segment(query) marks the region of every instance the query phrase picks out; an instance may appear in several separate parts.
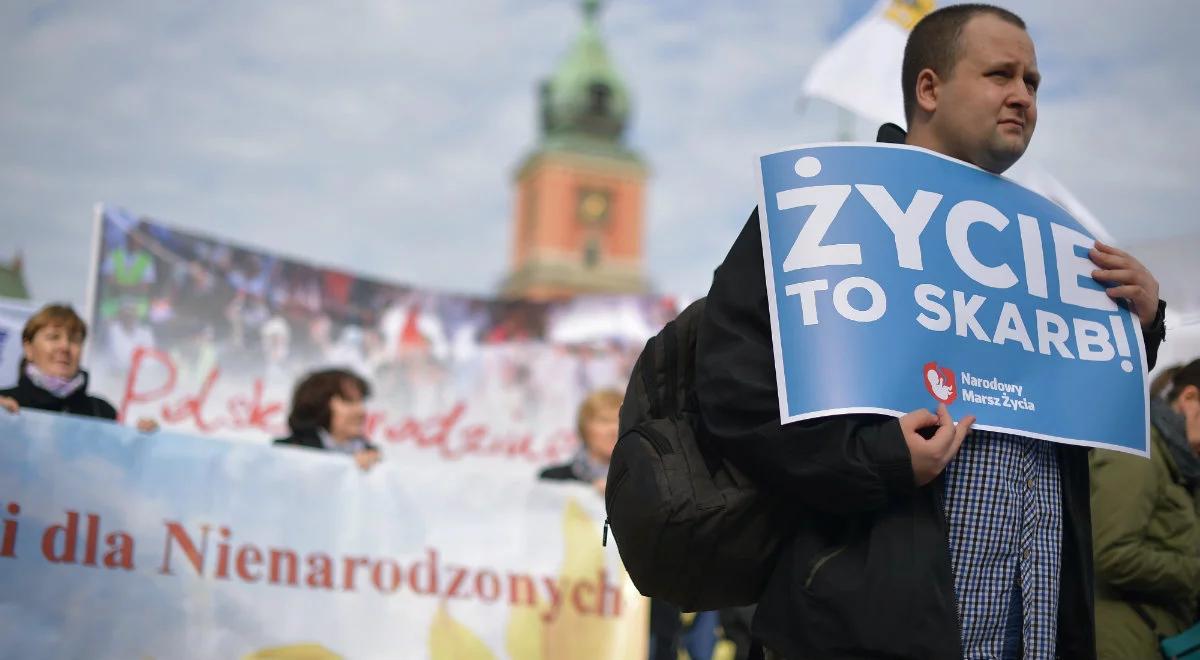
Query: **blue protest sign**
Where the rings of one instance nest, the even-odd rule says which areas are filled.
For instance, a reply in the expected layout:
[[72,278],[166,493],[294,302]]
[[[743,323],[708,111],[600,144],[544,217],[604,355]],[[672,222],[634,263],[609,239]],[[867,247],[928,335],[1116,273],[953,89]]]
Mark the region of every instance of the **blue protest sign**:
[[1113,302],[1091,275],[1096,266],[1086,257],[1094,239],[1063,208],[1007,179],[923,149],[901,145],[841,144],[797,147],[762,156],[760,215],[782,421],[788,422],[835,414],[866,412],[897,415],[945,402],[955,419],[974,413],[978,428],[1073,444],[1104,447],[1148,455],[1148,408],[1145,353],[1140,325],[1129,311]]

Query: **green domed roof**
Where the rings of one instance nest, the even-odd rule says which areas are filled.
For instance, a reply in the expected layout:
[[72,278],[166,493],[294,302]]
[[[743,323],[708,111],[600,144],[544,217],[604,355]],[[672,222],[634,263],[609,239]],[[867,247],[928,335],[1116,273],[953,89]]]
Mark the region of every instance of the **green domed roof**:
[[542,132],[548,137],[570,134],[583,135],[618,141],[624,132],[630,110],[630,98],[627,88],[612,66],[600,35],[597,17],[601,0],[583,0],[584,22],[583,28],[568,54],[554,73],[541,87]]

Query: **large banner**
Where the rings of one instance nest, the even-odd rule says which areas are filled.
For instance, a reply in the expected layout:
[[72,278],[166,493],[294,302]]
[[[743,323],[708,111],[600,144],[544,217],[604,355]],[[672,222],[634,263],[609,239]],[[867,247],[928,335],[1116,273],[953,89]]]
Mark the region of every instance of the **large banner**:
[[327,366],[350,367],[368,379],[373,388],[368,425],[370,437],[388,454],[426,454],[457,463],[478,459],[528,470],[566,458],[574,449],[575,408],[589,390],[606,387],[622,388],[644,342],[678,311],[674,299],[659,297],[587,297],[550,304],[440,294],[350,274],[183,231],[110,207],[99,208],[92,325],[95,335],[87,356],[95,392],[111,400],[123,418],[155,417],[168,428],[261,442],[284,435],[291,388],[306,371]]
[[439,660],[569,660],[644,659],[648,608],[623,572],[615,546],[601,547],[602,499],[588,486],[540,484],[500,470],[461,471],[456,479],[391,460],[363,474],[343,455],[215,440],[167,432],[145,434],[107,422],[23,410],[18,416],[0,414],[0,632],[6,658],[405,658]]
[[0,388],[8,388],[17,384],[23,352],[22,332],[26,322],[38,308],[31,301],[0,298]]
[[782,420],[792,421],[839,413],[868,412],[898,415],[917,408],[948,404],[953,416],[977,415],[976,427],[1062,442],[1103,447],[1144,455],[1148,452],[1146,365],[1140,325],[1128,310],[1118,306],[1090,276],[1096,266],[1086,257],[1094,239],[1061,207],[1006,179],[919,148],[872,144],[798,147],[762,156],[760,213]]

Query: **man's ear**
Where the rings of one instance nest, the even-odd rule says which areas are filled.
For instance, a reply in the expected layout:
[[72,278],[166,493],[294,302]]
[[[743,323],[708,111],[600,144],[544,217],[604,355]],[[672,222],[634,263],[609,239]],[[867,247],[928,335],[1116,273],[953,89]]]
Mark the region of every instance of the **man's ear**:
[[917,75],[914,100],[916,107],[931,115],[936,109],[939,98],[941,80],[937,73],[931,68],[925,68]]

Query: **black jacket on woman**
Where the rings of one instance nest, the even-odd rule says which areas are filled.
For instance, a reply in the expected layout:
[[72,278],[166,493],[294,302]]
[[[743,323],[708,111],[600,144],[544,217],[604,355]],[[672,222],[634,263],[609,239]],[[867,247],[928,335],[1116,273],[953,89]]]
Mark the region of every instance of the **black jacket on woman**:
[[553,481],[581,481],[573,470],[570,462],[559,465],[554,465],[547,467],[540,471],[539,475],[539,479]]
[[66,398],[60,398],[33,383],[22,369],[17,386],[0,391],[0,396],[15,399],[21,408],[63,413],[112,420],[116,420],[117,413],[114,407],[102,398],[87,395],[88,377],[86,372],[81,372],[84,377],[84,384]]
[[[281,445],[288,445],[323,451],[327,450],[316,428],[294,431],[290,436],[274,440],[272,444]],[[377,451],[377,447],[364,439],[363,444],[363,449],[367,451]]]

